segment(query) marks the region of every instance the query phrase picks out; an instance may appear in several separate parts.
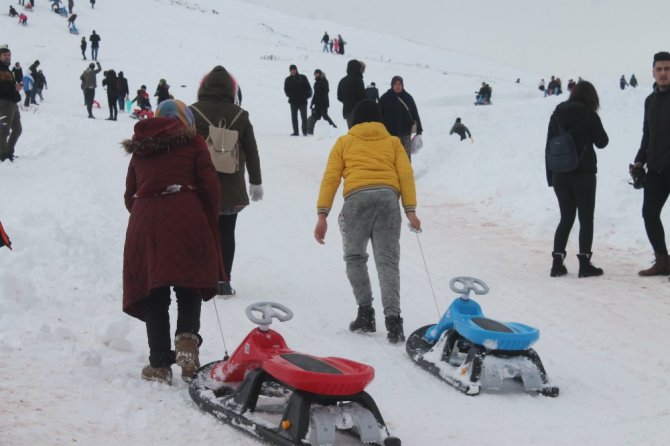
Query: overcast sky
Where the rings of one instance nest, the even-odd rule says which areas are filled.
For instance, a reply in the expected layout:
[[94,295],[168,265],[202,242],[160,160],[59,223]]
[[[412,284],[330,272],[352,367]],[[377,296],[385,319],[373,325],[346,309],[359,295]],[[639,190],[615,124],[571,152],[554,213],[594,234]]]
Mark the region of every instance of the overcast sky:
[[[653,54],[661,50],[670,50],[670,1],[648,0],[506,0],[412,0],[337,0],[326,2],[311,0],[246,0],[249,2],[317,19],[326,19],[360,28],[389,33],[413,40],[506,63],[535,72],[544,77],[555,74],[565,79],[572,77],[599,78],[614,77],[635,72],[639,78],[651,78],[651,65]],[[353,52],[356,42],[349,42]],[[340,30],[327,30],[336,35]],[[390,49],[386,54],[393,55]]]

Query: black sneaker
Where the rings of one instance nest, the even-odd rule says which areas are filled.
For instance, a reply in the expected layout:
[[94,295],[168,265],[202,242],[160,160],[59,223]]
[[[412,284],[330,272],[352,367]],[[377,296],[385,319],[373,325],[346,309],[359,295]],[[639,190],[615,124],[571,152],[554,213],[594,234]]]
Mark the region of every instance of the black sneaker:
[[405,341],[405,336],[403,330],[403,319],[399,316],[387,316],[385,319],[385,323],[387,330],[387,339],[389,343],[395,344],[400,343]]
[[373,306],[358,306],[358,314],[356,319],[350,323],[349,329],[353,332],[365,333],[370,332],[376,332],[375,312]]
[[236,294],[235,290],[231,287],[230,282],[219,282],[218,285],[218,295],[223,296],[232,296]]

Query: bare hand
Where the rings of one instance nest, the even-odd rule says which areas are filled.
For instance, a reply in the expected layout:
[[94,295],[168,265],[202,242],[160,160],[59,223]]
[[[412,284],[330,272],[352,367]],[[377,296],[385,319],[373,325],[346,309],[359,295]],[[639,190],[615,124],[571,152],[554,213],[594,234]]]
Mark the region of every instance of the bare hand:
[[421,222],[417,216],[416,216],[415,212],[411,211],[412,212],[406,212],[406,215],[408,219],[410,224],[415,230],[420,231],[421,231]]
[[316,240],[319,244],[325,244],[325,241],[324,241],[327,230],[327,223],[325,214],[319,214],[317,223],[314,232],[314,236]]

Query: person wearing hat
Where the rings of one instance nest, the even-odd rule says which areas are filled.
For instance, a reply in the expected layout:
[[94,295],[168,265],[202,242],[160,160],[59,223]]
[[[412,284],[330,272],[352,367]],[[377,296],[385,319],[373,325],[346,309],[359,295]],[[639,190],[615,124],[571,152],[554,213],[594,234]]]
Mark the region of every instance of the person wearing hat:
[[365,87],[363,79],[363,74],[365,66],[362,62],[353,59],[348,62],[346,70],[346,76],[341,79],[338,85],[337,94],[337,100],[343,103],[342,113],[343,117],[347,122],[348,128],[352,128],[351,114],[354,108],[358,103],[366,98]]
[[12,73],[9,69],[11,62],[11,52],[8,48],[4,47],[0,49],[0,117],[4,117],[0,122],[0,162],[7,160],[14,161],[14,156],[15,146],[22,132],[20,113],[17,103],[22,99],[19,92],[23,86],[21,83],[17,83]]
[[[130,215],[126,234],[123,259],[123,311],[145,323],[149,348],[149,364],[140,371],[142,379],[170,384],[172,379],[171,365],[177,363],[181,368],[181,378],[188,382],[200,366],[199,359],[201,302],[216,295],[218,281],[222,279],[223,273],[217,223],[220,196],[217,175],[204,139],[195,132],[195,122],[192,112],[183,102],[176,100],[165,100],[158,106],[155,117],[139,121],[134,127],[134,136],[122,143],[126,153],[132,155],[128,167],[124,200]],[[177,317],[174,345],[172,349],[169,311],[171,286],[175,289],[177,304]]]
[[87,69],[82,74],[80,77],[81,82],[81,87],[84,93],[85,102],[88,113],[88,118],[94,119],[92,112],[92,108],[95,97],[95,90],[97,86],[97,73],[101,72],[102,70],[100,63],[96,61],[97,69],[95,63],[90,63]]
[[664,51],[654,55],[652,72],[656,86],[654,91],[645,99],[643,133],[641,144],[631,169],[642,168],[646,165],[647,170],[644,187],[644,194],[642,212],[646,232],[655,254],[655,262],[653,266],[647,269],[639,271],[640,276],[670,275],[670,259],[665,239],[665,233],[661,218],[662,210],[670,194],[670,52]]
[[358,103],[352,112],[352,127],[347,134],[339,138],[331,150],[321,184],[317,205],[318,218],[314,233],[317,243],[324,244],[327,228],[327,219],[342,178],[344,178],[344,204],[339,217],[347,276],[351,284],[358,308],[357,318],[348,327],[355,332],[376,332],[376,326],[372,292],[367,267],[367,244],[371,242],[378,274],[388,342],[399,343],[405,340],[400,308],[400,286],[399,271],[401,216],[399,197],[411,227],[418,231],[422,228],[416,213],[416,195],[413,171],[405,151],[398,138],[391,136],[385,127],[377,104],[366,99]]
[[402,77],[395,75],[391,81],[391,88],[385,93],[381,97],[379,101],[383,122],[390,134],[399,138],[411,162],[412,132],[421,135],[423,130],[417,108],[414,99],[404,88],[404,82]]
[[329,84],[325,74],[320,69],[316,69],[314,73],[315,80],[313,89],[314,93],[312,98],[310,107],[313,112],[308,120],[308,134],[313,134],[316,121],[320,120],[322,117],[333,127],[338,128],[329,116],[327,112],[329,107]]
[[302,135],[307,136],[307,101],[312,95],[312,88],[306,76],[298,73],[297,66],[293,64],[289,66],[290,74],[285,80],[284,87],[285,95],[287,96],[291,111],[291,117],[293,132],[290,136],[298,136],[298,112],[300,112]]

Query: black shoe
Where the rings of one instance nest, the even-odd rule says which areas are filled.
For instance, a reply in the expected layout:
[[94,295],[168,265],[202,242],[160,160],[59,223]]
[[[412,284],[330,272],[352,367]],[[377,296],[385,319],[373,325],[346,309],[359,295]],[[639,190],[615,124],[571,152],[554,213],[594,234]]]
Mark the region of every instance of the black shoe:
[[235,290],[231,287],[230,282],[219,282],[218,285],[218,292],[217,294],[221,296],[232,296],[236,294]]
[[567,274],[567,269],[563,263],[566,253],[564,252],[552,252],[553,259],[553,263],[551,268],[550,275],[552,277],[559,277]]
[[578,277],[582,278],[585,277],[592,277],[599,276],[603,275],[603,269],[596,267],[590,262],[593,253],[581,253],[577,255],[580,265],[579,270]]
[[350,323],[349,329],[353,332],[365,333],[368,332],[376,332],[375,312],[373,306],[358,306],[358,314],[356,319]]
[[111,117],[107,117],[109,118],[105,118],[105,120],[110,120],[111,121],[115,119]]
[[299,133],[293,132],[295,133],[290,134],[290,136],[299,136]]
[[403,330],[403,319],[399,316],[387,316],[385,319],[385,323],[387,330],[387,338],[388,342],[394,344],[401,343],[405,341],[405,336]]
[[92,115],[89,115],[88,118],[90,119],[94,119],[96,118]]

